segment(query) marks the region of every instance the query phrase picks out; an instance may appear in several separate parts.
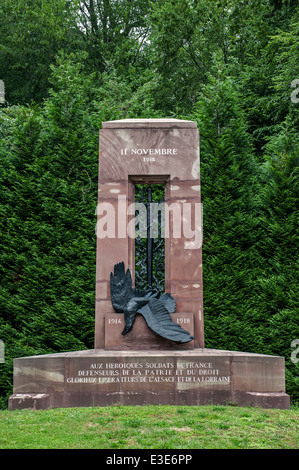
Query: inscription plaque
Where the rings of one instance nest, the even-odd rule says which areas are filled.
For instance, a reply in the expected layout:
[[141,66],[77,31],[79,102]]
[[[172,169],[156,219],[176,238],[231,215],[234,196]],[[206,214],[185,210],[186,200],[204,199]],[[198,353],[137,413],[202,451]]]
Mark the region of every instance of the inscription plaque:
[[230,365],[229,361],[224,361],[216,357],[204,357],[199,360],[198,357],[180,358],[173,358],[172,356],[150,357],[140,357],[132,359],[127,358],[122,360],[108,360],[99,362],[76,360],[70,366],[69,374],[66,378],[66,390],[70,391],[75,390],[86,390],[101,391],[106,388],[105,385],[109,385],[109,391],[140,390],[150,390],[155,391],[167,389],[180,390],[184,390],[196,387],[205,389],[212,387],[216,389],[230,388],[231,377],[230,376]]

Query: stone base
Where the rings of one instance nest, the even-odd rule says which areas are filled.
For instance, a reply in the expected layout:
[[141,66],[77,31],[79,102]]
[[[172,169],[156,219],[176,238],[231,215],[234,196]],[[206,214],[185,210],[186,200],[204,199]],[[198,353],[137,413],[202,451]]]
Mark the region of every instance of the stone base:
[[287,409],[291,406],[289,397],[285,392],[285,381],[284,358],[280,357],[247,353],[205,349],[166,351],[110,351],[95,349],[91,350],[19,358],[14,360],[14,393],[9,399],[9,409],[30,408],[41,409],[63,407],[105,406],[118,404],[129,405],[145,405],[150,404],[173,405],[235,404],[242,406],[252,405],[267,408],[276,408]]

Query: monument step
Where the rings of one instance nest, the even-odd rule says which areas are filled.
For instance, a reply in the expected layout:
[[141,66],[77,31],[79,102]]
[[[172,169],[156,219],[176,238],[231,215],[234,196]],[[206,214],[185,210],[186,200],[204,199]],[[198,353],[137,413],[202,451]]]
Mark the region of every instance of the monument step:
[[284,357],[238,352],[207,349],[194,349],[182,351],[119,351],[91,350],[27,357],[15,359],[14,366],[14,389],[9,401],[9,409],[26,408],[44,409],[54,407],[106,406],[119,404],[128,405],[147,405],[151,404],[174,405],[234,404],[242,406],[255,406],[288,409],[290,405],[290,397],[285,393],[284,376]]

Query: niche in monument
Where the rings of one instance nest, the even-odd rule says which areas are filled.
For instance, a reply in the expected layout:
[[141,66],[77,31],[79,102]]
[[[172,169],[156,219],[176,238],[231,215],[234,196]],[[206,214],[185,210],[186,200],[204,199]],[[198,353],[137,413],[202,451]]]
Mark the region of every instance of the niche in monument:
[[9,409],[87,406],[164,404],[183,405],[222,404],[255,405],[265,407],[289,408],[290,400],[285,391],[284,357],[204,348],[202,257],[201,244],[202,224],[200,190],[199,135],[196,122],[171,119],[134,119],[103,123],[100,132],[98,197],[97,206],[96,299],[95,314],[95,349],[20,358],[14,359],[14,391],[9,400]]
[[165,212],[164,208],[165,200],[165,185],[161,184],[135,184],[135,215],[136,219],[135,232],[135,287],[142,289],[153,287],[162,292],[165,290],[165,243],[164,239],[165,235]]

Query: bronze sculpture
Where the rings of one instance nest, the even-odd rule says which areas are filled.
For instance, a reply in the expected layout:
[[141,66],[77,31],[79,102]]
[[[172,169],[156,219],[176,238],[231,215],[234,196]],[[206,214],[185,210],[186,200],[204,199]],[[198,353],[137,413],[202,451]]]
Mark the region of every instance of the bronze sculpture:
[[129,268],[125,273],[125,266],[122,261],[114,266],[114,273],[111,273],[110,278],[111,299],[114,310],[118,313],[124,313],[125,321],[125,327],[122,332],[124,336],[132,329],[137,313],[142,315],[150,329],[162,337],[177,343],[186,343],[192,341],[194,338],[190,333],[182,328],[177,323],[173,322],[170,313],[174,312],[176,308],[176,302],[170,294],[166,293],[161,294],[157,289],[150,288],[147,290],[134,289],[132,286],[132,278]]

